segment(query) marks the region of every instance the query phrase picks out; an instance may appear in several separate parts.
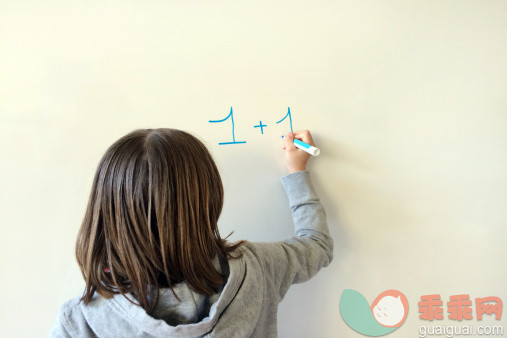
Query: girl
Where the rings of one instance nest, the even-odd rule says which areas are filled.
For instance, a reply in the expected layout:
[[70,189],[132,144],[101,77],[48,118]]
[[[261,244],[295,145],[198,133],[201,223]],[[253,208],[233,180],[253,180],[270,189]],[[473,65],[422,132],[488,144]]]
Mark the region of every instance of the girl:
[[83,295],[63,303],[50,333],[53,337],[277,337],[277,307],[292,284],[306,282],[333,259],[333,241],[329,233],[324,209],[314,188],[306,164],[310,155],[294,146],[293,139],[297,138],[314,146],[310,131],[288,133],[282,142],[289,173],[281,178],[292,213],[296,236],[279,242],[251,242],[244,240],[232,244],[221,237],[217,225],[223,204],[224,193],[220,176],[212,157],[202,142],[186,131],[162,128],[136,130],[116,141],[105,153],[96,172],[85,216],[78,234],[76,246],[76,257],[86,284]]

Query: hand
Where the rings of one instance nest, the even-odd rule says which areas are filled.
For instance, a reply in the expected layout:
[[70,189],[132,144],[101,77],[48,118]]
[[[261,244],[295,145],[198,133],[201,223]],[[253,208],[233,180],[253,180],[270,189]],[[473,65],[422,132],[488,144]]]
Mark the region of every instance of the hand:
[[311,155],[303,150],[296,148],[293,141],[295,138],[313,146],[315,146],[310,131],[306,130],[298,131],[294,133],[287,133],[283,139],[283,149],[285,149],[286,164],[289,171],[291,173],[299,171],[306,170],[306,165]]

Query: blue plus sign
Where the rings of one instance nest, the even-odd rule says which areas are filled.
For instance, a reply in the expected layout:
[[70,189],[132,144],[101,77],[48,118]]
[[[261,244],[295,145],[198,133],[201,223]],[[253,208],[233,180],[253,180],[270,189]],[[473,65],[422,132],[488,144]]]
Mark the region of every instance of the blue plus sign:
[[259,125],[255,125],[254,127],[260,127],[261,129],[261,134],[263,134],[263,127],[264,127],[268,126],[264,124],[263,126],[262,122],[261,120]]

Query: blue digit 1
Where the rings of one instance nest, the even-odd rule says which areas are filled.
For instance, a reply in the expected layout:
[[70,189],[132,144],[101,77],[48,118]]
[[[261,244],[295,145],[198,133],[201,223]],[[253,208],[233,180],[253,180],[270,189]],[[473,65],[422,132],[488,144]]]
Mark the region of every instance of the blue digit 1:
[[290,128],[291,132],[293,132],[292,125],[292,121],[291,116],[290,107],[288,107],[288,113],[279,121],[275,123],[279,123],[281,122],[287,118],[288,115],[289,118]]
[[234,129],[234,124],[233,113],[232,106],[230,112],[226,118],[219,120],[209,120],[210,123],[217,123],[226,121],[229,117],[231,117],[232,125],[232,135],[233,141],[231,142],[220,142],[219,145],[232,144],[237,144],[246,143],[246,141],[237,141],[235,140]]

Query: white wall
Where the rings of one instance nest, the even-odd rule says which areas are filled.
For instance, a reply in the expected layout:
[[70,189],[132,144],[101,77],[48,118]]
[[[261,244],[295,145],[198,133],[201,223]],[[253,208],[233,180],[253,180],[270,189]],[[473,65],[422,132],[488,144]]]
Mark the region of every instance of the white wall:
[[[74,257],[74,241],[85,210],[93,175],[102,154],[115,140],[136,128],[170,127],[184,129],[198,135],[210,147],[221,170],[227,196],[220,224],[223,236],[234,230],[233,240],[274,241],[293,235],[290,210],[279,178],[286,173],[277,136],[287,131],[287,123],[276,124],[291,106],[294,130],[310,129],[323,153],[308,165],[326,210],[335,245],[335,260],[310,282],[292,287],[279,308],[279,337],[358,337],[341,319],[338,304],[343,288],[357,289],[371,302],[383,290],[395,288],[407,295],[410,306],[407,322],[390,337],[414,337],[425,322],[419,319],[417,304],[423,294],[440,293],[445,303],[450,295],[466,293],[472,298],[497,295],[507,302],[506,244],[507,160],[506,155],[507,3],[503,1],[230,1],[90,1],[82,2],[1,0],[0,5],[0,144],[2,186],[0,190],[0,337],[46,336],[62,302],[81,293],[84,285]],[[210,124],[207,120],[224,118],[233,105],[236,139],[247,140],[245,144],[218,146],[231,137],[230,123]],[[255,126],[261,120],[267,125],[262,136]],[[467,323],[441,322],[449,325],[482,324],[475,319]]]

